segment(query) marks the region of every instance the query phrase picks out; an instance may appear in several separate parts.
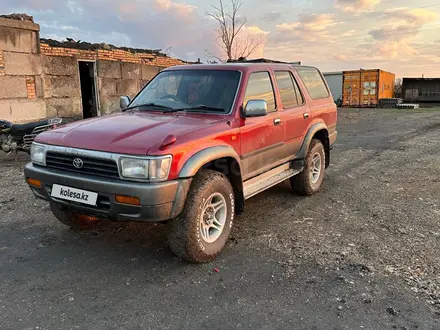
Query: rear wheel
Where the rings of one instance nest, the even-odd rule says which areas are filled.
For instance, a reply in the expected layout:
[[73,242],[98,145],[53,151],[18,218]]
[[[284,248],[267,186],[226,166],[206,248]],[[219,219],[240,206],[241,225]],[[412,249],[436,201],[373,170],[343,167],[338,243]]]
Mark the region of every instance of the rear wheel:
[[60,205],[53,203],[50,204],[52,212],[57,219],[62,223],[74,229],[82,230],[89,229],[93,228],[103,221],[94,217],[81,214],[70,210]]
[[234,216],[234,195],[232,186],[226,176],[221,173],[210,170],[203,170],[195,177],[185,203],[185,207],[180,215],[172,221],[169,236],[169,246],[173,253],[179,257],[190,262],[197,263],[207,262],[213,259],[222,251],[228,240],[230,234]]
[[321,141],[314,138],[311,143],[307,154],[305,159],[304,170],[299,174],[291,178],[290,181],[292,188],[296,193],[307,196],[313,195],[318,192],[322,185],[324,179],[325,173],[325,150],[323,145]]

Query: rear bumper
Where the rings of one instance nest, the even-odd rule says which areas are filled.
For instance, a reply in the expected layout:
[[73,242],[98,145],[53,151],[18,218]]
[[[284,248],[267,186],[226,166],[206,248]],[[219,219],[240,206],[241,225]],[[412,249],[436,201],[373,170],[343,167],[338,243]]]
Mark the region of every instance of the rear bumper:
[[[169,181],[161,183],[140,183],[117,180],[98,178],[60,171],[37,166],[30,163],[25,166],[24,172],[26,179],[30,178],[39,180],[42,184],[42,188],[30,187],[36,197],[71,208],[88,215],[92,215],[115,221],[145,221],[158,222],[171,219],[179,215],[183,208],[192,179],[188,179]],[[59,184],[74,188],[86,190],[98,193],[98,200],[96,206],[90,206],[51,197],[52,184]],[[120,195],[136,197],[140,199],[140,206],[136,206],[117,203],[115,200],[115,195]]]

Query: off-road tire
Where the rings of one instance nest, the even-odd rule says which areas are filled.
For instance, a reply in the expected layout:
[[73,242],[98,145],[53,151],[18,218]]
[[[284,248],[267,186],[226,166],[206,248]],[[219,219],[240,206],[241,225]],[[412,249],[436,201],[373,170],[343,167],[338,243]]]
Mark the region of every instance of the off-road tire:
[[103,221],[99,220],[89,220],[84,217],[81,217],[81,214],[71,211],[64,207],[55,203],[51,203],[50,207],[52,212],[57,219],[62,223],[72,228],[72,229],[81,230],[91,229],[95,227]]
[[[325,150],[323,145],[321,141],[317,139],[313,139],[311,143],[304,162],[304,170],[299,174],[295,176],[290,179],[291,186],[294,192],[301,195],[305,196],[309,196],[313,195],[317,193],[321,187],[325,176]],[[320,176],[317,182],[313,183],[312,181],[311,172],[313,166],[312,164],[313,158],[318,152],[321,157],[321,166]]]
[[[168,238],[168,244],[172,252],[177,256],[191,263],[202,263],[211,261],[223,250],[229,238],[234,218],[234,194],[232,186],[228,179],[224,174],[211,170],[201,170],[194,178],[182,212],[178,217],[172,220]],[[200,224],[203,214],[203,208],[208,198],[214,193],[220,193],[224,198],[226,202],[226,218],[222,232],[215,242],[211,243],[207,243],[203,238],[201,233]]]

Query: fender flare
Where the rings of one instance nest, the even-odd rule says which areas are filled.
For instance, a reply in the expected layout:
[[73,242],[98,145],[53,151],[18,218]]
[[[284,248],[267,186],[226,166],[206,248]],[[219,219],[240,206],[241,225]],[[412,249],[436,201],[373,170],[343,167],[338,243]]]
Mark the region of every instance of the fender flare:
[[297,155],[296,159],[305,159],[308,150],[312,140],[314,136],[318,131],[325,129],[328,135],[328,129],[326,125],[324,123],[320,122],[320,123],[313,124],[308,131],[305,137],[302,145]]
[[201,150],[192,155],[186,162],[181,169],[179,174],[179,178],[187,178],[194,177],[200,169],[206,164],[217,159],[227,157],[234,158],[237,162],[240,168],[240,175],[241,173],[240,159],[236,151],[232,147],[224,146],[213,146]]

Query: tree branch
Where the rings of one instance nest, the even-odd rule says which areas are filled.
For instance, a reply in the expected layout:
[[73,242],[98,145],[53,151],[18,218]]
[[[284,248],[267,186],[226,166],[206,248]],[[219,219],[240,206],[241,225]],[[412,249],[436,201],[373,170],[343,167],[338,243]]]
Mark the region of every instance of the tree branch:
[[[233,60],[239,57],[247,57],[252,54],[255,50],[262,42],[262,38],[249,36],[246,38],[240,38],[240,35],[243,31],[247,22],[247,17],[241,17],[240,19],[239,13],[244,4],[244,0],[230,0],[230,8],[228,9],[223,0],[218,0],[218,5],[211,5],[212,11],[205,13],[216,21],[218,25],[217,34],[218,34],[217,43],[221,42],[220,48],[222,48],[228,60]],[[218,57],[209,52],[206,52],[211,56],[220,60]]]
[[211,57],[216,59],[220,62],[223,62],[223,60],[219,57],[215,55],[206,49],[205,50],[206,54]]

